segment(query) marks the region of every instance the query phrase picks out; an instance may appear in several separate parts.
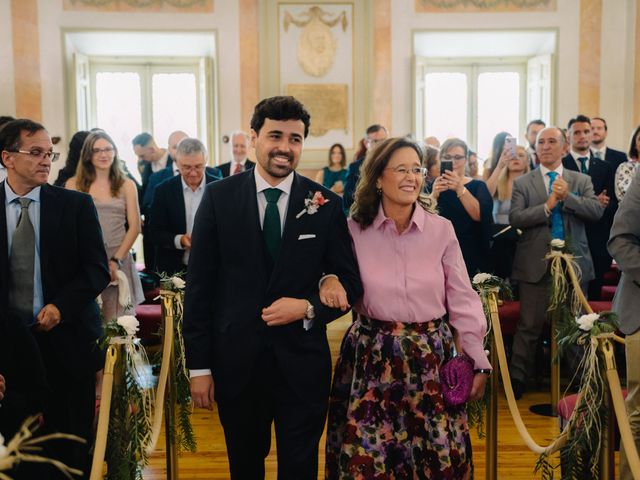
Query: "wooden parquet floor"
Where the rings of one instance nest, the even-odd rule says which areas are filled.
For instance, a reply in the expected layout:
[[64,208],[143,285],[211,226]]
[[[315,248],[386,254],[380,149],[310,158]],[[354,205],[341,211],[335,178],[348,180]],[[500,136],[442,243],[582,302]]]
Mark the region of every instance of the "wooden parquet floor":
[[[229,478],[224,436],[218,419],[217,410],[212,411],[200,410],[195,412],[192,419],[198,443],[198,452],[194,454],[181,452],[179,459],[179,480],[221,480]],[[541,478],[533,473],[537,456],[526,447],[516,430],[508,410],[504,395],[501,391],[499,399],[498,480],[519,480]],[[535,404],[548,403],[549,393],[529,393],[518,404],[525,423],[537,443],[543,445],[549,444],[559,431],[557,419],[539,416],[529,412],[529,407]],[[166,474],[163,436],[161,436],[157,451],[152,454],[150,464],[143,475],[146,480],[163,480],[167,478]],[[335,363],[343,335],[351,320],[350,315],[329,324],[328,333],[330,346]],[[485,442],[472,431],[473,456],[475,468],[475,479],[485,479]],[[267,480],[277,479],[276,446],[274,437],[271,453],[266,461]],[[324,463],[324,435],[320,445],[319,463],[320,467],[319,479],[324,478],[322,471]],[[616,452],[616,464],[619,457]]]

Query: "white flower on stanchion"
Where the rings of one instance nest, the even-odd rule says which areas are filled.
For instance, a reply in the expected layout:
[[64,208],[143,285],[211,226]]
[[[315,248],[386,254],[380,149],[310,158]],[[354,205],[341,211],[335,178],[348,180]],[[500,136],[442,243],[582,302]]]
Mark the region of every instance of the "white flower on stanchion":
[[135,316],[128,315],[122,316],[117,318],[117,324],[123,328],[129,336],[135,336],[139,329],[139,322]]
[[177,276],[174,276],[170,279],[174,287],[180,290],[184,289],[186,284],[185,280]]
[[480,285],[492,279],[492,275],[488,273],[478,273],[473,277],[472,282],[475,285]]
[[551,240],[550,245],[553,251],[554,250],[563,250],[565,246],[565,241],[561,239],[555,238]]
[[600,319],[600,315],[597,313],[593,313],[584,315],[578,318],[576,318],[576,322],[581,330],[588,332],[592,329],[595,323]]

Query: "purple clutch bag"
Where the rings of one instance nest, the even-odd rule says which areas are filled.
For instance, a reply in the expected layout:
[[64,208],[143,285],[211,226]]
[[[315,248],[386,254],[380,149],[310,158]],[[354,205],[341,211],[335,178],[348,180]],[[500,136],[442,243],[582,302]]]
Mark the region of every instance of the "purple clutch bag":
[[445,363],[440,370],[440,375],[442,386],[443,396],[445,404],[449,406],[457,406],[466,402],[470,395],[473,383],[474,375],[474,364],[470,357],[466,355],[457,355]]

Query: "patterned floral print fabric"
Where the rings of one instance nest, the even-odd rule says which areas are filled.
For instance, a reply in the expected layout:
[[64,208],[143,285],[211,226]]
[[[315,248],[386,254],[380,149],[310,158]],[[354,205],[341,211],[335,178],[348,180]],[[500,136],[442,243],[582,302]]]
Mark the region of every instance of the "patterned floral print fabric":
[[635,161],[628,161],[619,165],[616,171],[615,178],[615,194],[618,201],[621,201],[624,195],[628,189],[637,171],[640,163]]
[[439,369],[452,355],[452,334],[446,322],[438,320],[418,324],[372,320],[361,317],[350,328],[344,338],[335,372],[329,408],[326,454],[326,478],[332,480],[389,480],[412,479],[453,480],[469,478],[472,472],[471,447],[466,414],[463,407],[447,407],[444,402],[439,377]]

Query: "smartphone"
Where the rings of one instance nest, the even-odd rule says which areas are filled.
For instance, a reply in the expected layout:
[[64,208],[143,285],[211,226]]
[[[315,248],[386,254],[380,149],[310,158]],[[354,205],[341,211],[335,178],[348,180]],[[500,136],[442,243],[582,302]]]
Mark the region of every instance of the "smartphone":
[[513,158],[517,157],[516,145],[517,147],[517,139],[514,137],[509,136],[505,138],[504,147],[504,148],[509,150]]
[[440,175],[444,175],[445,171],[452,171],[453,169],[453,161],[442,160],[440,164]]

